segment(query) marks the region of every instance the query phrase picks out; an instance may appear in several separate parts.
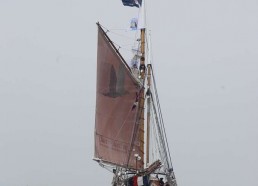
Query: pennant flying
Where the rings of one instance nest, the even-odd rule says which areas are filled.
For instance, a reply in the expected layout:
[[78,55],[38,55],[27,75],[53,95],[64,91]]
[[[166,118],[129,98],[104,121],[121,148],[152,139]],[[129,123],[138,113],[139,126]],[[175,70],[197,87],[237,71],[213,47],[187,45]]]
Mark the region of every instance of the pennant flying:
[[124,6],[138,7],[139,8],[141,6],[142,2],[142,0],[122,0]]

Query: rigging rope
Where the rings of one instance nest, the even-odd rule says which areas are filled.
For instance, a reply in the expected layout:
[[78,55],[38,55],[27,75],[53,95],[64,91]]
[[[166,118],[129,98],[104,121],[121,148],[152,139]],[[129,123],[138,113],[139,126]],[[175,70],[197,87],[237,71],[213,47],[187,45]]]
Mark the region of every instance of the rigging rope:
[[157,125],[156,124],[157,128],[158,134],[160,141],[162,147],[161,148],[164,155],[164,157],[161,157],[163,161],[164,159],[166,163],[167,162],[168,167],[169,169],[169,164],[168,160],[166,147],[164,137],[165,137],[164,135],[164,131],[162,131],[162,123],[160,123],[158,116],[157,109],[156,111],[155,105],[153,101],[153,97],[151,96],[153,108],[155,114],[155,118]]
[[[131,106],[126,117],[123,122],[123,123],[119,129],[115,137],[114,136],[114,140],[116,140],[120,133],[126,122],[129,115],[132,111],[132,110]],[[132,106],[133,106],[133,105],[132,104]]]
[[[109,34],[107,35],[112,35],[112,34],[120,37],[125,38],[130,41],[132,42],[130,43],[122,44],[122,45],[117,43],[113,41],[111,42],[115,45],[121,49],[125,51],[132,51],[132,48],[128,48],[125,46],[135,46],[137,41],[139,43],[137,40],[136,37],[137,39],[137,36],[138,32],[136,31],[129,31],[131,32],[135,32],[134,37],[133,39],[133,37],[129,37],[123,34],[117,33],[118,32],[113,32],[113,30],[117,30],[126,31],[126,29],[108,29],[102,25],[101,25],[103,29],[105,29],[107,34],[108,31]],[[138,50],[139,48],[139,44],[138,45]]]
[[[152,66],[151,65],[152,78],[154,86],[152,86],[154,90],[153,93],[154,93],[155,101],[156,101],[159,115],[159,120],[162,128],[162,132],[164,137],[163,139],[165,143],[164,147],[165,147],[168,154],[168,159],[169,163],[168,164],[168,168],[172,168],[173,169],[172,161],[170,151],[168,144],[167,137],[166,135],[164,123],[162,114],[158,94],[156,83],[155,76],[153,68],[154,63],[153,62],[153,53],[150,53],[150,63]],[[149,32],[149,40],[147,40],[147,49],[152,50],[151,32]]]
[[167,147],[167,152],[169,157],[169,161],[168,168],[173,168],[172,163],[171,156],[169,148],[166,134],[165,129],[163,118],[162,114],[159,100],[158,95],[156,84],[154,72],[152,68],[151,68],[153,76],[151,77],[153,77],[154,89],[156,100],[156,101],[158,108],[159,115],[161,123],[162,129],[164,135],[165,141],[164,140],[165,144],[166,149]]
[[[157,132],[157,127],[156,129],[157,125],[153,124],[155,125],[152,125],[153,129],[153,133],[156,135],[152,137],[155,137],[152,139],[157,139],[155,141],[156,143],[155,144],[157,149],[159,153],[160,158],[162,153],[161,152],[161,148],[158,135]],[[152,113],[153,111],[152,118],[153,123],[155,123],[155,119],[154,116],[155,116],[153,108],[151,108]]]
[[[126,167],[128,168],[131,156],[132,150],[133,152],[133,147],[135,143],[136,138],[138,135],[138,133],[140,125],[140,119],[142,118],[140,118],[142,115],[142,111],[143,113],[144,109],[140,107],[139,103],[138,106],[139,104],[138,109],[141,109],[139,113],[137,110],[138,113],[134,128],[133,135],[130,145],[129,154],[128,153],[127,163]],[[141,89],[141,91],[144,91],[144,89]],[[140,99],[142,99],[141,96]],[[139,94],[140,96],[140,93]]]

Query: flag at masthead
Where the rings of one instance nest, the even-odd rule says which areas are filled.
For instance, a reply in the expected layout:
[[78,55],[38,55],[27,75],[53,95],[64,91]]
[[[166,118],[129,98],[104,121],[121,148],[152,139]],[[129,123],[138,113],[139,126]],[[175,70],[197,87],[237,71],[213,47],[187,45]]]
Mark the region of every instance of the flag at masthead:
[[139,8],[141,6],[142,2],[142,0],[122,0],[124,6],[138,7]]

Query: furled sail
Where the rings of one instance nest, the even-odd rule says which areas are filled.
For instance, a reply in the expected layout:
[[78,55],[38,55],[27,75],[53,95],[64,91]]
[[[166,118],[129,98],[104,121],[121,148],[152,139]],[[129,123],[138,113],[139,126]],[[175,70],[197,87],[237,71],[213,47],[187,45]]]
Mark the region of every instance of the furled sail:
[[139,141],[136,133],[139,107],[138,109],[138,101],[139,93],[142,88],[141,84],[132,74],[130,69],[121,56],[118,51],[108,37],[99,24],[98,25],[98,39],[97,62],[97,81],[96,104],[95,138],[95,158],[97,158],[104,162],[124,167],[133,168],[141,168],[143,165],[142,161],[136,161],[134,157],[135,154],[141,154]]

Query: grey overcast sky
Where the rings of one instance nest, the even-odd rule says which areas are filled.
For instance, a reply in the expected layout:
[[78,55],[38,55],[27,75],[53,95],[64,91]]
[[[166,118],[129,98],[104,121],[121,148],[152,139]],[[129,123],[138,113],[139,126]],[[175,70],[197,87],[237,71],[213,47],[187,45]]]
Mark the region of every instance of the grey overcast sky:
[[[0,186],[61,186],[110,185],[112,175],[92,161],[94,151],[93,140],[95,109],[95,93],[97,28],[95,22],[99,21],[108,28],[123,28],[136,13],[136,8],[123,7],[120,0],[97,1],[77,0],[0,0]],[[179,186],[244,186],[258,186],[258,37],[258,0],[167,0],[161,1],[147,0],[148,14],[148,24],[152,34],[153,53],[160,99],[175,171]]]

